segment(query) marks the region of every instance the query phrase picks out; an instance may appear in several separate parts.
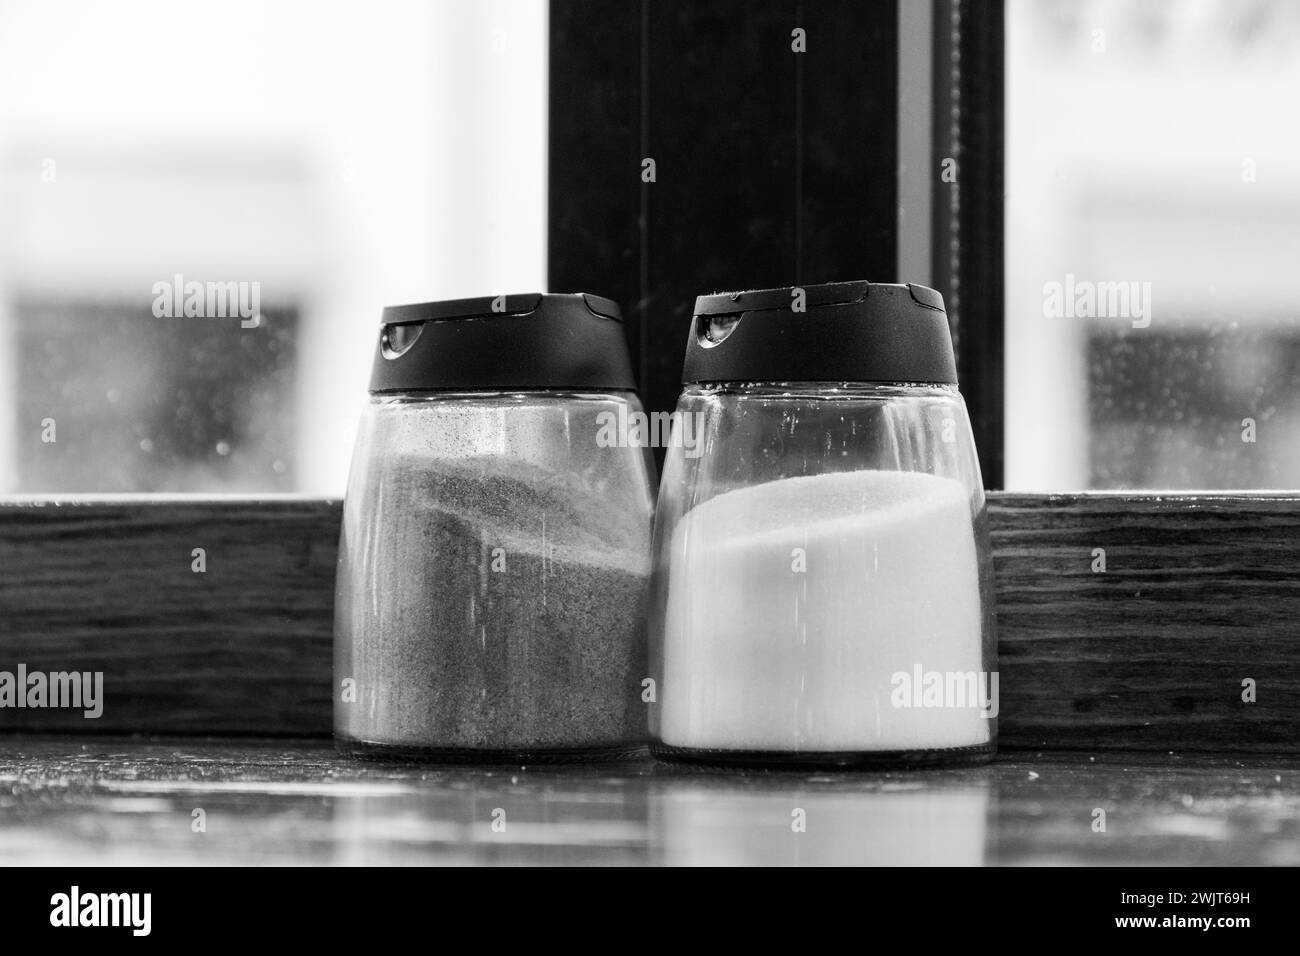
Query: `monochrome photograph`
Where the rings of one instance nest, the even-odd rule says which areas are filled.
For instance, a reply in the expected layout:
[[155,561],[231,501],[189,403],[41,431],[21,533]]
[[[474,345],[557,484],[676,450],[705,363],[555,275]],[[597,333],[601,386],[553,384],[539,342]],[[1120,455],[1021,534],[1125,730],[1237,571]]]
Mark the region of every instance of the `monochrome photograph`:
[[[102,937],[198,939],[202,889],[249,880],[245,916],[340,890],[309,874],[339,867],[889,868],[878,904],[921,921],[938,898],[982,921],[997,899],[1105,938],[1171,928],[1232,944],[1269,925],[1267,884],[1300,862],[1300,300],[1290,281],[1300,259],[1300,3],[1266,0],[0,0],[0,847],[18,928],[103,930]],[[958,888],[970,866],[987,872],[987,894]],[[421,919],[418,894],[393,919]]]

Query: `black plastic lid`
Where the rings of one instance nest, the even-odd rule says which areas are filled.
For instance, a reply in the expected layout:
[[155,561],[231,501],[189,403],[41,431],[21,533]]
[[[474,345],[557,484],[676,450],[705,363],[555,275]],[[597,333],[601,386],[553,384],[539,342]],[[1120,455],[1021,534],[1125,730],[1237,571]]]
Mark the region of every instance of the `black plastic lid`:
[[[957,384],[956,369],[947,317],[940,293],[916,284],[888,284],[859,281],[708,295],[697,298],[685,355],[682,384],[737,382],[831,382]],[[802,289],[804,311],[795,311],[797,287]]]
[[635,385],[618,306],[610,300],[593,295],[532,293],[385,307],[370,385],[370,393],[429,390],[564,389],[632,391]]

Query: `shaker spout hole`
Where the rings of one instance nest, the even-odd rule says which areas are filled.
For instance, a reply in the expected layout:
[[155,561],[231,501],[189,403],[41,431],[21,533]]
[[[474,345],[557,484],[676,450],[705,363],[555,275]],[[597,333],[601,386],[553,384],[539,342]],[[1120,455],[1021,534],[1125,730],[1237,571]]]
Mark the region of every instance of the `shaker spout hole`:
[[409,324],[390,324],[384,326],[381,338],[383,356],[387,359],[395,359],[411,348],[419,337],[423,329],[423,323],[411,323]]
[[702,315],[697,317],[697,335],[700,345],[706,348],[710,348],[722,343],[734,330],[741,320],[743,313],[737,313]]

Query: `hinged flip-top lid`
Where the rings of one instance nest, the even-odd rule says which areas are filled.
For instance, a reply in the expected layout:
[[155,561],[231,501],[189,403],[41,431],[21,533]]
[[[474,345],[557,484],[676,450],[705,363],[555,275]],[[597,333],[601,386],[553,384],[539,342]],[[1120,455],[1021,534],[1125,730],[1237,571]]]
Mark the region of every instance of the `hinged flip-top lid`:
[[551,390],[634,390],[635,384],[617,303],[595,295],[527,293],[385,307],[370,385],[371,393],[430,390],[546,389]]
[[956,369],[943,297],[935,290],[913,284],[890,284],[858,281],[699,296],[688,338],[683,373],[683,384],[735,382],[835,382],[957,384]]

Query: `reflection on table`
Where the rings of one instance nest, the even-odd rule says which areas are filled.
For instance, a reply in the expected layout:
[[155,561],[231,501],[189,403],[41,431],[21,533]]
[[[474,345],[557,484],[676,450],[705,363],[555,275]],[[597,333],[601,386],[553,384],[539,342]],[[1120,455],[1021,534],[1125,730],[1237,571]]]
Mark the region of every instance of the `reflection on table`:
[[828,774],[701,772],[641,760],[586,768],[430,767],[362,762],[338,756],[327,742],[209,742],[157,743],[13,738],[0,743],[0,854],[10,864],[538,864],[974,865],[989,864],[1300,864],[1300,759],[1276,756],[1241,758],[1159,755],[1017,754],[982,768]]

